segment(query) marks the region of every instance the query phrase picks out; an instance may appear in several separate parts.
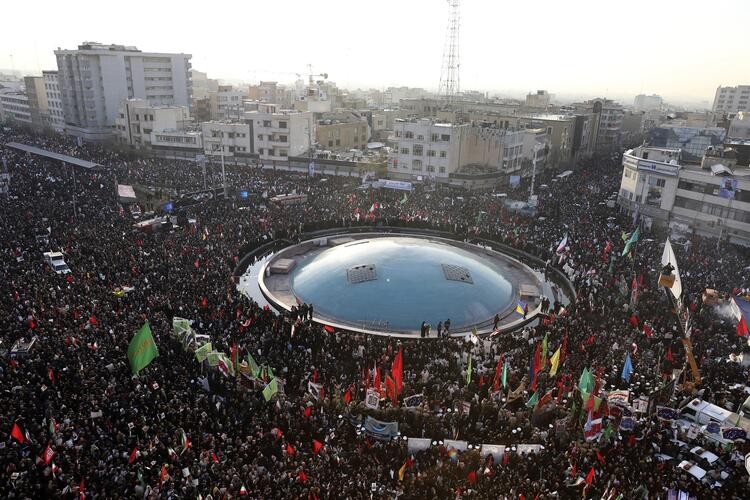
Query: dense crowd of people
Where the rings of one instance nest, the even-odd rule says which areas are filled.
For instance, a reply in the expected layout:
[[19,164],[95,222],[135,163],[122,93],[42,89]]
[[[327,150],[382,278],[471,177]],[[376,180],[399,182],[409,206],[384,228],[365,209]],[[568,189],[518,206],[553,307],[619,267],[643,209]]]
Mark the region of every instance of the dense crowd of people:
[[[100,163],[105,169],[84,170],[3,147],[0,156],[11,178],[8,196],[0,195],[2,359],[0,363],[0,421],[7,432],[0,450],[0,496],[7,498],[283,498],[570,498],[666,498],[670,489],[700,498],[747,498],[746,441],[725,448],[706,441],[700,444],[720,457],[728,475],[719,488],[655,457],[682,434],[654,413],[640,414],[634,427],[619,426],[621,417],[605,393],[626,388],[634,399],[662,387],[686,361],[678,321],[657,282],[664,237],[643,230],[631,256],[622,256],[624,233],[632,233],[637,222],[605,203],[619,187],[622,159],[616,154],[581,161],[570,178],[553,182],[550,172],[541,173],[537,215],[513,213],[489,193],[419,188],[409,195],[357,188],[360,179],[300,175],[253,167],[227,166],[229,191],[248,191],[248,200],[219,198],[179,208],[176,224],[167,231],[143,232],[118,202],[117,182],[162,190],[167,197],[204,188],[203,169],[189,162],[155,160],[63,138],[0,130],[0,144],[16,141]],[[555,303],[544,318],[522,332],[502,333],[489,339],[440,338],[403,340],[329,331],[302,314],[293,319],[249,299],[236,288],[235,269],[248,250],[273,240],[297,241],[314,228],[377,225],[439,229],[470,241],[487,239],[522,250],[563,271],[574,285],[575,297],[568,304]],[[688,308],[693,313],[691,341],[701,375],[702,398],[736,411],[745,399],[748,369],[727,359],[747,346],[730,321],[700,304],[700,292],[707,287],[726,292],[750,287],[747,250],[695,237],[676,251]],[[173,317],[190,318],[197,333],[209,336],[215,349],[253,358],[273,370],[284,390],[267,402],[257,381],[222,375],[201,362],[172,335]],[[135,377],[126,356],[132,336],[148,320],[160,355]],[[409,451],[406,439],[376,440],[358,425],[364,415],[399,424],[400,435],[435,440],[427,450]],[[403,355],[403,390],[383,397],[377,409],[365,406],[365,393],[389,372],[397,352]],[[494,460],[473,449],[456,453],[443,443],[451,439],[508,446],[502,459]],[[60,249],[72,273],[56,274],[43,262],[42,252]],[[273,195],[293,192],[308,194],[306,204],[278,206],[267,201]],[[584,370],[594,374],[596,399],[582,397],[577,385]],[[26,356],[11,356],[11,345],[36,339]],[[602,418],[602,433],[586,440],[592,415]],[[541,445],[534,454],[512,453],[517,444]],[[662,404],[672,407],[689,393],[679,390]],[[634,372],[626,382],[621,375],[627,354]],[[405,408],[403,399],[422,394],[420,406]],[[308,389],[310,381],[325,389],[314,394]],[[562,351],[553,374],[551,357]]]

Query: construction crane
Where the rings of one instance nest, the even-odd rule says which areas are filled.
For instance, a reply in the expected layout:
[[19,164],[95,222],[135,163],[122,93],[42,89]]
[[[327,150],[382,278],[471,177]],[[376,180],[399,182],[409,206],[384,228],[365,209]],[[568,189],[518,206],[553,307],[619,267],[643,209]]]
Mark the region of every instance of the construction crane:
[[327,73],[315,74],[313,72],[311,63],[306,66],[308,67],[308,71],[307,75],[309,78],[309,86],[313,86],[313,78],[316,77],[321,77],[325,80],[329,78]]
[[312,69],[312,64],[307,65],[308,70],[306,73],[292,72],[264,71],[266,70],[248,70],[252,74],[256,74],[261,73],[279,75],[295,75],[298,79],[302,79],[303,75],[308,77],[308,85],[311,86],[314,84],[314,78],[322,77],[324,80],[328,79],[328,73],[315,74]]

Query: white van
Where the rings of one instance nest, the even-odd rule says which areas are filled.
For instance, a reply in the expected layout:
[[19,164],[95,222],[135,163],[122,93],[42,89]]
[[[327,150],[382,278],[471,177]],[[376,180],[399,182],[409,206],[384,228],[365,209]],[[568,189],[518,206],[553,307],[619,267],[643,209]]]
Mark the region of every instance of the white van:
[[63,254],[60,252],[44,252],[43,255],[45,260],[52,269],[56,274],[67,274],[71,272],[71,271],[65,262]]

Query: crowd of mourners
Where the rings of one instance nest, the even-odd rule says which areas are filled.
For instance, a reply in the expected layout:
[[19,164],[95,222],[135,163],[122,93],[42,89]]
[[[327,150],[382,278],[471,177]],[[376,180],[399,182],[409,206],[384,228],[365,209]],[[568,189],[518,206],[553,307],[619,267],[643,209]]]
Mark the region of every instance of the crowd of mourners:
[[[7,129],[0,132],[0,158],[11,177],[8,196],[0,194],[0,325],[0,427],[8,431],[0,444],[0,497],[7,498],[326,498],[666,498],[671,490],[699,498],[747,498],[746,441],[723,447],[704,440],[700,444],[720,457],[728,475],[718,488],[655,456],[676,438],[687,439],[666,420],[640,413],[634,428],[620,428],[620,415],[604,397],[609,390],[629,389],[632,397],[647,396],[670,381],[673,371],[687,366],[681,330],[663,289],[657,286],[664,235],[643,228],[631,256],[621,256],[625,240],[639,222],[606,204],[621,182],[621,155],[601,155],[579,163],[570,177],[557,180],[543,171],[535,216],[511,211],[489,193],[419,187],[406,197],[395,191],[358,189],[360,178],[310,176],[255,167],[227,166],[229,192],[248,191],[248,198],[216,198],[177,209],[177,224],[167,230],[147,232],[135,227],[130,212],[118,202],[116,183],[161,190],[167,197],[204,188],[202,167],[190,162],[147,159],[68,139]],[[235,270],[247,250],[275,240],[299,241],[311,229],[368,225],[438,229],[468,240],[488,239],[521,250],[562,271],[576,292],[522,332],[504,333],[482,340],[459,338],[402,339],[329,331],[302,314],[294,321],[238,291]],[[726,293],[750,287],[748,250],[696,236],[675,249],[692,323],[691,342],[701,377],[702,398],[736,411],[747,396],[748,368],[728,358],[748,344],[736,335],[734,322],[701,304],[700,295],[707,286]],[[272,369],[284,389],[267,402],[259,385],[209,369],[173,336],[173,317],[192,319],[195,332],[209,336],[215,349],[253,359]],[[131,338],[148,320],[160,356],[134,377],[126,355]],[[434,447],[409,452],[406,439],[377,440],[352,423],[365,416],[399,424],[400,436],[434,439]],[[403,352],[403,388],[394,400],[385,392],[377,410],[364,405],[366,390],[389,373],[396,353]],[[96,162],[106,168],[85,170],[1,146],[13,141]],[[508,446],[498,461],[470,448],[456,453],[443,442],[452,439]],[[577,389],[584,368],[596,378],[594,392],[603,398],[594,413]],[[72,273],[56,275],[41,257],[48,250],[61,250]],[[279,206],[268,201],[275,194],[306,193],[307,204]],[[602,432],[587,441],[584,434],[592,414],[602,419]],[[675,395],[662,403],[672,407],[689,395],[678,379]],[[26,356],[11,356],[11,346],[36,339]],[[542,445],[533,453],[513,453],[518,444]],[[626,382],[621,375],[628,353],[634,370]],[[422,394],[421,406],[406,408],[403,399]],[[550,375],[552,354],[561,348],[557,373]],[[533,368],[541,342],[546,346],[539,370]],[[216,167],[209,167],[209,183],[218,184]],[[310,381],[325,389],[322,393],[308,391]],[[534,393],[545,401],[528,405]]]

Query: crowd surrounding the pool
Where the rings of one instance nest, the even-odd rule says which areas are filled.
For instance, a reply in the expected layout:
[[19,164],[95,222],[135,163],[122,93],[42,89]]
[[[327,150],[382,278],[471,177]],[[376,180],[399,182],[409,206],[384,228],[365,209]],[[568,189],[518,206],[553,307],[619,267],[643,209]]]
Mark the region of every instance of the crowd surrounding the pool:
[[[0,443],[0,496],[4,498],[424,498],[666,498],[682,494],[697,498],[747,498],[746,439],[721,442],[686,433],[669,413],[642,412],[633,403],[662,389],[660,406],[674,408],[693,396],[738,413],[748,396],[748,366],[730,359],[747,352],[747,338],[738,336],[732,320],[700,301],[706,287],[731,295],[750,288],[748,249],[695,236],[675,249],[692,325],[690,341],[701,379],[698,395],[679,389],[691,372],[677,319],[658,280],[665,237],[643,227],[631,253],[621,254],[638,221],[605,203],[620,184],[621,156],[610,153],[579,162],[572,176],[554,183],[552,172],[542,172],[536,216],[510,211],[492,194],[418,186],[412,193],[359,189],[360,178],[312,176],[245,166],[226,166],[229,191],[248,191],[248,200],[216,198],[175,210],[176,224],[166,231],[145,232],[134,227],[134,218],[117,200],[116,183],[147,186],[171,196],[204,188],[202,167],[191,162],[150,159],[66,138],[0,130],[0,144],[13,141],[100,163],[105,169],[83,170],[3,147],[0,158],[11,177],[9,194],[0,196],[0,315],[2,322],[0,373],[0,427],[7,432]],[[577,296],[568,304],[546,302],[544,317],[522,331],[502,333],[486,339],[455,337],[401,339],[340,332],[313,321],[315,304],[301,304],[292,316],[255,303],[239,291],[233,273],[247,250],[275,240],[299,241],[310,229],[364,225],[402,226],[447,231],[463,239],[485,238],[524,251],[565,272]],[[227,354],[232,364],[203,362],[174,335],[173,318],[189,318],[195,333],[209,337],[213,349]],[[132,337],[148,321],[159,355],[134,377],[127,354]],[[718,457],[700,480],[680,464],[696,445]],[[271,196],[293,192],[307,194],[307,204],[278,206],[268,202]],[[55,274],[41,256],[60,249],[71,272]],[[506,445],[502,454],[484,454],[480,444]],[[24,355],[11,355],[11,345],[34,342]],[[414,450],[405,437],[430,440],[427,448]],[[440,331],[452,330],[443,318],[417,318],[439,326]],[[218,185],[219,168],[209,168],[209,182]],[[607,398],[629,390],[625,404]],[[519,453],[521,445],[536,445],[532,453]],[[449,440],[471,443],[458,451]],[[375,390],[377,403],[366,399]]]

